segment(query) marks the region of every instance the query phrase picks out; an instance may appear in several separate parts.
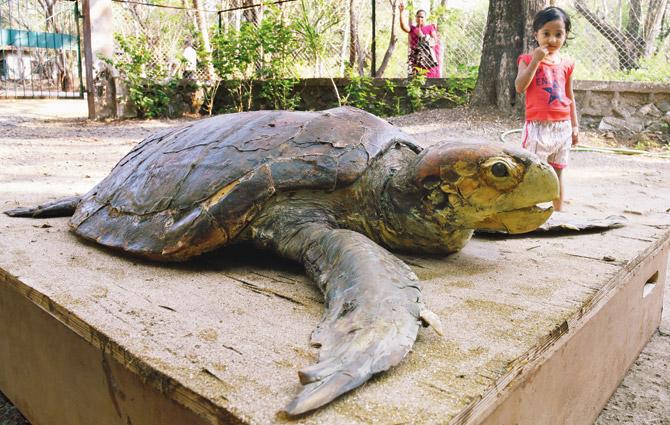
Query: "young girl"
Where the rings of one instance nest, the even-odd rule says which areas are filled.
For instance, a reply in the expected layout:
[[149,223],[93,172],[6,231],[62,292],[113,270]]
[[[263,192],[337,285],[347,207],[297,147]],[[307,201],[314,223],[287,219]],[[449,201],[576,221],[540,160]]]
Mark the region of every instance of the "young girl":
[[571,28],[571,23],[567,14],[559,7],[549,7],[535,14],[533,25],[534,36],[539,46],[530,54],[522,54],[518,60],[518,74],[515,81],[517,93],[526,92],[526,120],[523,139],[523,147],[534,153],[554,167],[559,179],[560,194],[558,199],[554,200],[554,209],[561,212],[564,196],[564,188],[561,171],[567,166],[570,147],[576,145],[579,139],[579,129],[572,85],[572,74],[574,67],[574,61],[560,55],[560,49],[565,43]]

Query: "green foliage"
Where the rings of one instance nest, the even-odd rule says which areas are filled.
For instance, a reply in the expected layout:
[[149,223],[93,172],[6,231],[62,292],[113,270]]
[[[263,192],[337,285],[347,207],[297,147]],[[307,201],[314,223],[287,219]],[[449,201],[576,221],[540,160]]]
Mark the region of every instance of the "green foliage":
[[339,28],[342,21],[341,11],[342,7],[340,3],[329,0],[311,0],[308,2],[304,0],[299,0],[297,17],[294,22],[293,27],[300,42],[296,45],[297,51],[305,53],[310,59],[311,64],[314,68],[315,76],[321,76],[321,67],[324,57],[329,53],[332,41],[332,31]]
[[[607,72],[603,72],[603,78],[607,80],[616,81],[636,81],[660,83],[670,83],[670,66],[668,66],[668,58],[666,54],[661,53],[649,58],[641,58],[639,62],[639,68],[627,71],[623,70]],[[593,74],[591,74],[590,79],[593,79]]]
[[103,59],[109,64],[116,68],[124,78],[130,99],[136,108],[139,118],[147,118],[166,117],[170,115],[170,100],[175,97],[180,82],[168,78],[168,71],[163,64],[152,62],[153,52],[150,48],[145,36],[131,36],[125,37],[117,33],[115,39],[123,54],[115,59]]
[[213,113],[214,109],[214,103],[216,99],[216,95],[218,91],[221,84],[221,80],[217,79],[211,83],[207,83],[202,86],[203,90],[203,94],[204,100],[203,104],[205,110],[210,117]]
[[477,67],[470,67],[470,69],[463,69],[463,73],[458,77],[445,79],[446,83],[446,87],[441,87],[431,84],[431,81],[425,77],[425,73],[409,79],[407,87],[407,94],[410,106],[412,111],[417,111],[429,107],[434,107],[445,106],[445,104],[462,105],[468,102],[470,93],[473,91],[476,84],[477,74]]
[[301,99],[299,94],[295,92],[295,86],[298,84],[300,80],[296,78],[272,78],[272,79],[265,80],[260,92],[260,96],[267,101],[273,109],[292,110],[296,108],[300,103]]
[[239,31],[233,28],[217,33],[213,38],[213,65],[220,78],[226,81],[225,87],[236,102],[236,110],[240,111],[252,109],[254,80],[261,79],[265,80],[260,96],[274,107],[281,109],[293,109],[300,101],[299,96],[293,92],[298,80],[294,75],[294,66],[291,54],[296,47],[296,40],[292,26],[284,22],[279,8],[270,5],[266,11],[259,26],[247,21],[241,25]]
[[353,71],[349,71],[349,82],[344,88],[343,104],[354,106],[380,116],[393,116],[421,110],[427,107],[443,107],[464,104],[468,102],[470,94],[475,87],[476,79],[476,67],[462,77],[446,79],[446,87],[436,85],[424,75],[419,75],[409,79],[404,87],[407,96],[403,96],[401,87],[391,79],[377,80],[367,76],[359,76]]
[[659,140],[648,137],[644,133],[640,133],[636,142],[633,147],[635,149],[649,151],[656,151],[664,148],[666,145]]
[[456,71],[450,78],[446,79],[447,86],[445,96],[447,99],[457,105],[463,105],[468,103],[470,94],[472,93],[476,85],[478,73],[478,66],[470,66],[462,65],[456,68]]
[[362,109],[379,116],[385,116],[398,115],[402,113],[400,98],[395,95],[397,86],[393,81],[385,79],[382,87],[375,86],[373,78],[368,76],[361,76],[349,69],[349,82],[344,89],[345,96],[342,100],[342,104],[353,106]]
[[407,95],[411,109],[411,111],[417,111],[423,109],[424,105],[423,92],[423,86],[425,85],[426,81],[425,73],[428,71],[424,70],[419,70],[424,71],[419,74],[409,79],[407,86]]

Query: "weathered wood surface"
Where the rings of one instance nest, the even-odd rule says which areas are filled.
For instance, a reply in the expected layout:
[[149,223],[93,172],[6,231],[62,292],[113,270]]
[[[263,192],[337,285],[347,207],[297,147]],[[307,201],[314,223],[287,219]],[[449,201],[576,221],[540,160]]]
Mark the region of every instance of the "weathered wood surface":
[[[82,242],[67,231],[67,219],[29,220],[0,216],[0,269],[5,281],[96,347],[103,348],[158,389],[211,419],[225,411],[251,423],[286,422],[278,412],[299,389],[296,370],[314,362],[316,351],[308,346],[309,333],[318,323],[322,309],[320,293],[304,278],[300,267],[265,253],[234,248],[210,254],[199,260],[179,265],[165,265],[137,260]],[[446,258],[403,257],[422,280],[427,306],[443,318],[446,334],[442,339],[430,330],[421,331],[415,347],[401,365],[297,423],[448,422],[510,375],[510,371],[542,353],[565,329],[565,323],[586,312],[604,289],[616,284],[645,252],[668,241],[670,185],[664,178],[670,168],[668,162],[582,154],[574,156],[567,180],[570,211],[592,217],[623,213],[630,221],[626,227],[603,233],[551,237],[477,238],[460,253]],[[0,209],[83,192],[100,179],[132,144],[94,140],[83,149],[81,142],[22,141],[0,141]]]

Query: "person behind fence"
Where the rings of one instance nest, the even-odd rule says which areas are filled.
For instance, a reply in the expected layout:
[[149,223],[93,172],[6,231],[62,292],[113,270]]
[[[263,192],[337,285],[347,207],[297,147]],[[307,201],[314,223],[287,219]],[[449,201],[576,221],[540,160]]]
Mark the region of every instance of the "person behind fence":
[[560,196],[554,202],[554,210],[559,211],[563,210],[564,188],[562,175],[563,169],[567,166],[570,147],[579,144],[579,127],[573,91],[572,76],[574,68],[574,61],[560,53],[561,47],[565,44],[571,29],[571,21],[566,12],[557,7],[548,7],[535,14],[533,25],[534,36],[538,46],[529,54],[521,54],[518,59],[518,73],[514,84],[518,93],[526,92],[525,124],[523,134],[523,147],[534,153],[554,167],[559,179]]
[[195,49],[194,49],[190,40],[186,40],[184,44],[184,49],[182,54],[184,63],[183,79],[195,79],[195,75],[197,68],[197,53]]
[[428,78],[441,78],[441,62],[439,38],[435,24],[425,24],[426,16],[426,11],[421,9],[416,12],[416,25],[407,24],[403,18],[403,14],[405,7],[403,3],[399,3],[400,19],[400,26],[403,31],[407,33],[409,37],[408,44],[409,48],[408,53],[408,61],[409,75],[425,74]]

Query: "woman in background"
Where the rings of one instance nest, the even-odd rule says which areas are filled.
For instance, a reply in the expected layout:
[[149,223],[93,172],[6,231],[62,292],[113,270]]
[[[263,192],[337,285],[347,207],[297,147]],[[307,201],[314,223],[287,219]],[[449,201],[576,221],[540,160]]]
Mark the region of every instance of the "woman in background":
[[426,14],[425,10],[421,9],[416,12],[416,25],[407,24],[403,18],[404,4],[400,3],[399,7],[400,15],[400,28],[409,35],[408,47],[409,45],[408,59],[409,75],[412,76],[425,73],[425,76],[429,78],[441,78],[441,56],[439,38],[435,24],[425,24]]

